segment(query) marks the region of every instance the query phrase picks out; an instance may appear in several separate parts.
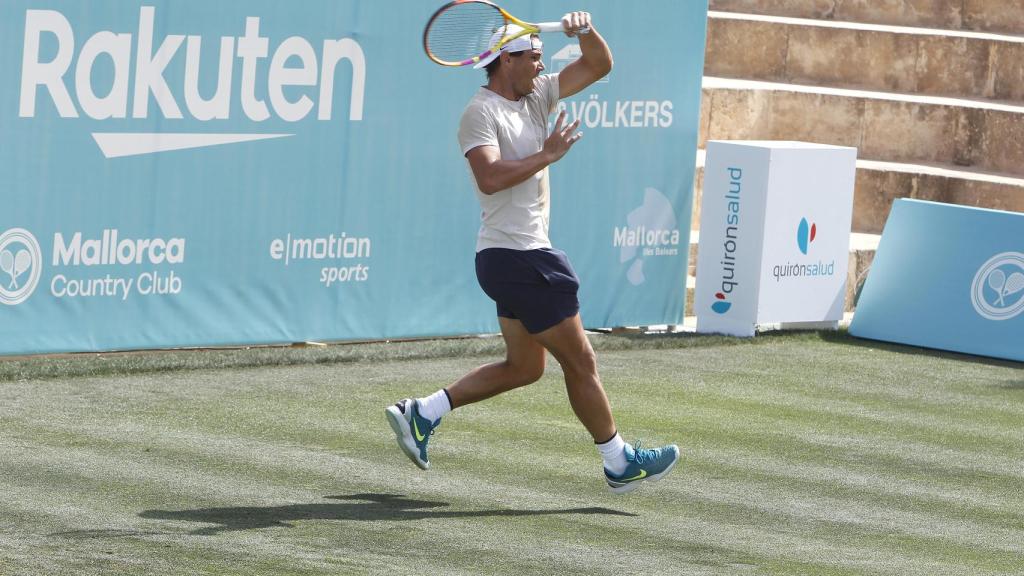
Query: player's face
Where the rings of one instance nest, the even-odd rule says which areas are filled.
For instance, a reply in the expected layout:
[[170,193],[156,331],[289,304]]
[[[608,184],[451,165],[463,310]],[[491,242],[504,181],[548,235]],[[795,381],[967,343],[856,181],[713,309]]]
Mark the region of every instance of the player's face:
[[541,74],[545,68],[543,61],[543,52],[540,50],[530,50],[515,58],[511,58],[511,62],[513,70],[513,84],[515,91],[518,96],[524,96],[530,94],[534,91],[534,81]]

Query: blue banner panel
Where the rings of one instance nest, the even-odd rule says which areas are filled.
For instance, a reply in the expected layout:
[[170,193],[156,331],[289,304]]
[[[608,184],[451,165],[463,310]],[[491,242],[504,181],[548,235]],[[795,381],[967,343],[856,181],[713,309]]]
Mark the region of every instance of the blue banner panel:
[[[480,209],[455,135],[463,107],[485,79],[483,71],[437,67],[422,54],[422,27],[441,2],[225,0],[4,0],[0,10],[0,154],[0,354],[436,336],[498,331],[494,307],[477,285],[473,264]],[[707,4],[703,1],[650,0],[641,11],[614,0],[509,0],[501,5],[526,20],[556,20],[569,11],[585,7],[614,52],[615,68],[607,78],[560,104],[587,136],[552,169],[551,241],[570,255],[580,276],[583,323],[590,327],[674,323],[682,319]],[[577,40],[548,33],[543,63],[554,73],[579,56]]]
[[859,337],[1014,360],[1024,361],[1024,214],[902,199],[894,204],[856,309],[849,333]]

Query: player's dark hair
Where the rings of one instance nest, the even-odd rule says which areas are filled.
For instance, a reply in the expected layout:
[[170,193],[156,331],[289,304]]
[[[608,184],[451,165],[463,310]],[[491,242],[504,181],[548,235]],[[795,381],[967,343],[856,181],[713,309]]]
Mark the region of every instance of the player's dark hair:
[[[499,53],[499,56],[489,63],[485,68],[487,75],[488,80],[490,80],[496,72],[500,65],[501,58]],[[512,57],[518,57],[524,54],[527,51],[520,51],[516,52],[507,52]]]

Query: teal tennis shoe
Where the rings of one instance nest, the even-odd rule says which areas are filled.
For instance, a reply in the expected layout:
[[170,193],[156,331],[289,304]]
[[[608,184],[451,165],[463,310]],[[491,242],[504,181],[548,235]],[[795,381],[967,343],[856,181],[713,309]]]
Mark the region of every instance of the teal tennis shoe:
[[394,430],[399,447],[419,468],[426,470],[430,467],[427,452],[427,446],[434,429],[440,424],[441,418],[433,422],[420,416],[417,401],[413,399],[404,399],[392,406],[386,407],[385,412],[391,427]]
[[629,492],[637,488],[640,483],[647,481],[656,481],[669,473],[678,461],[679,455],[679,449],[675,444],[653,449],[641,449],[641,442],[637,440],[635,447],[627,444],[624,448],[627,467],[621,475],[613,475],[605,468],[605,478],[611,492],[621,494]]

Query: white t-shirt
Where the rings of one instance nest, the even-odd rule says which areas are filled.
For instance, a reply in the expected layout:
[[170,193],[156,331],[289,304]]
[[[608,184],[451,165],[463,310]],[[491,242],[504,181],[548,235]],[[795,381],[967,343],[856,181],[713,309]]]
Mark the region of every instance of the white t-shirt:
[[[558,100],[559,88],[558,75],[541,75],[536,79],[534,92],[516,101],[511,101],[483,87],[473,97],[467,105],[461,118],[458,137],[463,156],[477,146],[488,145],[497,147],[503,160],[519,160],[541,151],[547,135],[547,118],[554,110]],[[551,247],[548,235],[549,215],[550,211],[548,169],[545,168],[523,182],[490,195],[482,193],[477,185],[477,195],[482,211],[476,251],[494,247],[526,250]],[[470,176],[476,185],[471,169]]]

